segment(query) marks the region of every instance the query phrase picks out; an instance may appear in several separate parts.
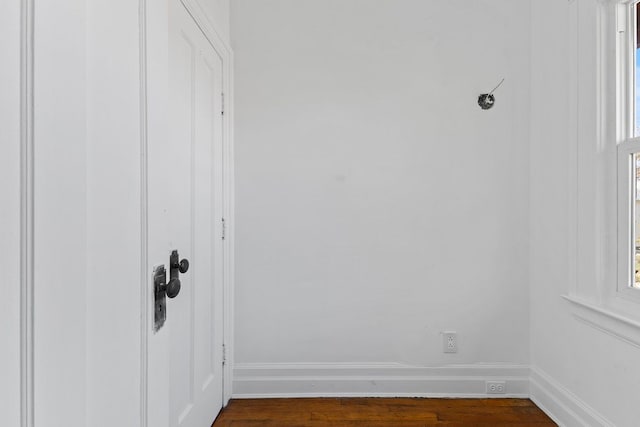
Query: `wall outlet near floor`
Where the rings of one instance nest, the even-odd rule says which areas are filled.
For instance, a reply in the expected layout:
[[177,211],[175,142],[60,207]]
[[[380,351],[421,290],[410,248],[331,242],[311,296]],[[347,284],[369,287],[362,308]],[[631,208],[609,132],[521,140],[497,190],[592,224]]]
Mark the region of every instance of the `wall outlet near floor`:
[[486,393],[489,394],[505,394],[506,392],[506,382],[504,381],[486,381]]
[[443,337],[443,349],[444,353],[457,353],[458,348],[457,337],[457,333],[450,331],[442,333]]

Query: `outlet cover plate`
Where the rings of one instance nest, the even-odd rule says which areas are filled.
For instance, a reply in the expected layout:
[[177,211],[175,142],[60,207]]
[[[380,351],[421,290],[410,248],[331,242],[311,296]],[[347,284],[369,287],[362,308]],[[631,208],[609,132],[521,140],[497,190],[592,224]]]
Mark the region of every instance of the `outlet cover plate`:
[[486,381],[486,393],[489,394],[505,394],[506,392],[506,382],[504,381]]
[[443,353],[457,353],[458,350],[457,333],[453,331],[443,332]]

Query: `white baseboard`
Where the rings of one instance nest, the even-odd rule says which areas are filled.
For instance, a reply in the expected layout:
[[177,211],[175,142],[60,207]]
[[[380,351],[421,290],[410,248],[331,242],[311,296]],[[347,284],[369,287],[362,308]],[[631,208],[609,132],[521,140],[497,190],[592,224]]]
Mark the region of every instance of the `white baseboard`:
[[[235,364],[232,398],[290,398],[313,397],[422,397],[445,398],[529,398],[561,427],[614,427],[612,423],[548,375],[537,368],[523,365],[465,365],[438,367],[416,367],[399,364]],[[486,394],[486,381],[506,381],[506,394]]]
[[531,368],[530,387],[530,399],[539,407],[561,427],[614,427],[613,423],[609,421],[584,402],[548,375],[536,368]]
[[[525,398],[529,397],[529,367],[520,365],[469,365],[438,367],[416,367],[397,364],[236,364],[234,368],[233,398],[329,397],[414,397],[481,398],[496,397]],[[500,395],[486,394],[486,381],[506,381],[506,393]]]

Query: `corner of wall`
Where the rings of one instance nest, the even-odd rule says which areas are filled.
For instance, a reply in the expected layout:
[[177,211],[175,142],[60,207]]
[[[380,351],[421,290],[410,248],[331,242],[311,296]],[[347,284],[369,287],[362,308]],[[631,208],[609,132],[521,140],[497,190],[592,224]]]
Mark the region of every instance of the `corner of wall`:
[[530,399],[559,425],[563,427],[576,427],[593,426],[612,427],[615,425],[608,420],[574,394],[544,372],[537,368],[532,367],[530,381]]

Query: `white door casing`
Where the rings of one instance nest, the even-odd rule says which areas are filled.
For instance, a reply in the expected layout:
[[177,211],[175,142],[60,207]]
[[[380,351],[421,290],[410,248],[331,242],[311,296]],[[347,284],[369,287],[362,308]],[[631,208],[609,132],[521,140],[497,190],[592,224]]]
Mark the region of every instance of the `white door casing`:
[[163,263],[169,271],[169,256],[172,250],[178,250],[181,258],[190,259],[190,270],[180,276],[182,287],[177,298],[167,300],[167,319],[164,327],[155,334],[150,332],[153,325],[153,292],[149,291],[148,320],[148,372],[146,390],[146,423],[150,426],[178,426],[193,427],[210,425],[223,404],[223,270],[225,265],[223,255],[223,118],[222,113],[223,61],[180,0],[170,0],[162,6],[156,3],[147,12],[147,26],[148,210],[148,285],[152,286],[152,270]]
[[0,267],[3,272],[2,297],[0,301],[0,336],[3,342],[0,354],[0,399],[3,408],[0,412],[0,425],[18,426],[25,414],[21,409],[21,388],[25,386],[21,365],[25,365],[21,360],[21,345],[25,345],[24,339],[26,330],[21,330],[21,293],[25,290],[24,275],[21,266],[21,253],[24,246],[23,226],[25,225],[21,218],[22,203],[27,195],[24,181],[21,176],[26,158],[21,155],[21,148],[25,147],[24,129],[21,125],[25,118],[20,106],[26,107],[24,93],[21,89],[26,75],[21,59],[21,46],[25,41],[23,36],[26,32],[21,14],[21,0],[11,0],[2,3],[0,10],[0,52],[2,52],[2,65],[0,69],[0,144],[2,151],[0,158],[0,181],[2,185],[0,192]]

